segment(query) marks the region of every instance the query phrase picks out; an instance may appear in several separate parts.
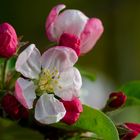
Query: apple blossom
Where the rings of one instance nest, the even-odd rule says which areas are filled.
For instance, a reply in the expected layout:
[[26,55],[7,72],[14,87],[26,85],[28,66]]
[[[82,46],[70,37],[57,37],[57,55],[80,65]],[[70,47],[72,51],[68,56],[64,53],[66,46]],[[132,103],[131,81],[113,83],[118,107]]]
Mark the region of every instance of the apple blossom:
[[[61,9],[62,11],[66,6],[62,4],[55,6],[51,11],[49,15],[46,20],[46,24],[45,26],[46,30],[46,34],[50,41],[54,41],[59,43],[60,45],[70,47],[74,49],[77,53],[78,57],[80,54],[84,54],[91,50],[97,41],[100,37],[103,32],[104,29],[103,28],[102,22],[97,18],[89,18],[80,11],[78,10],[70,9],[66,10],[61,13],[60,14]],[[78,44],[78,46],[68,42],[71,42],[68,40],[73,40],[73,38],[77,40]]]
[[2,57],[6,57],[8,58],[15,54],[17,49],[18,41],[15,29],[9,24],[8,23],[4,23],[0,25],[0,56]]
[[69,101],[73,99],[74,97],[78,97],[79,95],[79,91],[81,87],[82,83],[81,76],[78,70],[74,67],[73,66],[76,62],[78,58],[74,50],[70,48],[62,46],[58,46],[51,48],[45,52],[44,52],[42,56],[41,55],[39,51],[35,46],[36,45],[32,44],[26,48],[18,57],[16,64],[16,70],[22,74],[22,75],[27,78],[21,78],[17,79],[15,87],[15,95],[16,97],[20,102],[23,106],[29,109],[33,108],[33,104],[35,99],[39,97],[35,106],[35,119],[41,123],[45,124],[49,124],[57,122],[62,119],[65,115],[66,111],[64,106],[62,102],[61,102],[56,98],[54,97],[56,96],[64,100],[68,100]]

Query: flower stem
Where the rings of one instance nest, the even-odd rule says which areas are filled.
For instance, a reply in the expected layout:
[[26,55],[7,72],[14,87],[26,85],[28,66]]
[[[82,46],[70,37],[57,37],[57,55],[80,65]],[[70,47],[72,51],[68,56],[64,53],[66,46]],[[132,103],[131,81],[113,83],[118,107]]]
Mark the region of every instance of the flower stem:
[[2,89],[6,88],[5,87],[5,75],[6,71],[7,59],[4,59],[4,63],[2,73]]

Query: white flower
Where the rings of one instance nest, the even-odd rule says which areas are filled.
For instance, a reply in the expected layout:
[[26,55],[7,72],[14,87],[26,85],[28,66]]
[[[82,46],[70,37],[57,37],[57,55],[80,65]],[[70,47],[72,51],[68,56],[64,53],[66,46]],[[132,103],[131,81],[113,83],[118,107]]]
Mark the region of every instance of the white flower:
[[26,79],[22,78],[17,79],[15,87],[15,95],[18,100],[25,107],[29,109],[33,108],[33,104],[36,97],[39,97],[35,106],[35,119],[44,124],[49,124],[57,122],[63,118],[66,112],[66,111],[63,105],[59,100],[54,97],[54,95],[59,97],[63,99],[64,100],[72,100],[73,97],[75,97],[79,96],[79,91],[81,87],[82,83],[81,76],[78,70],[74,67],[73,66],[77,60],[78,59],[76,53],[70,48],[57,46],[52,48],[48,50],[41,56],[40,52],[39,51],[35,46],[33,43],[32,45],[28,46],[19,56],[16,63],[16,70],[22,74]]

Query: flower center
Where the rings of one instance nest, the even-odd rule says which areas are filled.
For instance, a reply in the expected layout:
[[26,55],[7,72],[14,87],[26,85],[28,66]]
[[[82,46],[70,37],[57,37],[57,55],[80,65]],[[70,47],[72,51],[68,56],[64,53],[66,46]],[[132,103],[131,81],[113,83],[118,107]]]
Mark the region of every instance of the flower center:
[[60,87],[62,86],[60,86],[58,81],[60,78],[58,70],[54,69],[51,71],[48,69],[43,69],[40,75],[39,79],[37,83],[37,86],[36,91],[37,95],[42,95],[44,92],[47,93],[45,92],[50,93],[54,93],[55,86],[56,87],[62,88]]

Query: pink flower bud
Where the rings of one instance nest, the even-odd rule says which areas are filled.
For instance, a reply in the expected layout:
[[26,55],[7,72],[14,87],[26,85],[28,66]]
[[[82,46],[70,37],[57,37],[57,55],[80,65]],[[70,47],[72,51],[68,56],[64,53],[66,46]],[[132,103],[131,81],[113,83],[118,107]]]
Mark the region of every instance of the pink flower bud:
[[15,54],[17,48],[18,42],[17,36],[15,30],[11,25],[7,23],[4,23],[0,25],[0,56],[2,57],[6,57],[8,58]]
[[132,130],[136,131],[140,133],[140,124],[134,123],[125,123],[125,124],[127,127],[128,128]]
[[121,140],[133,140],[136,136],[137,138],[138,132],[134,131],[133,131],[130,132],[124,136]]
[[61,101],[63,104],[66,110],[66,113],[63,119],[61,120],[64,122],[70,125],[74,124],[79,118],[80,114],[83,110],[83,108],[81,102],[78,98],[75,98],[71,101],[67,101],[61,100]]
[[79,119],[80,113],[72,112],[67,112],[63,119],[61,120],[64,122],[69,125],[72,125],[73,124]]
[[19,120],[17,119],[24,118],[22,119],[27,119],[29,115],[28,110],[21,105],[17,100],[18,99],[14,98],[16,97],[10,94],[6,94],[2,99],[2,100],[1,104],[3,108],[8,115],[14,119]]
[[127,97],[123,92],[115,92],[111,93],[109,97],[108,104],[109,107],[117,109],[118,108],[125,104]]
[[9,94],[6,94],[2,99],[2,106],[6,113],[11,116],[11,117],[15,119],[19,119],[20,118],[19,113],[18,102],[15,97]]
[[129,130],[127,134],[125,134],[122,138],[122,140],[132,140],[137,137],[140,132],[140,124],[132,123],[125,123],[124,126],[126,128]]
[[80,40],[77,36],[70,34],[67,33],[63,33],[60,38],[59,43],[60,46],[64,46],[69,47],[73,49],[74,49],[78,56],[80,55]]

